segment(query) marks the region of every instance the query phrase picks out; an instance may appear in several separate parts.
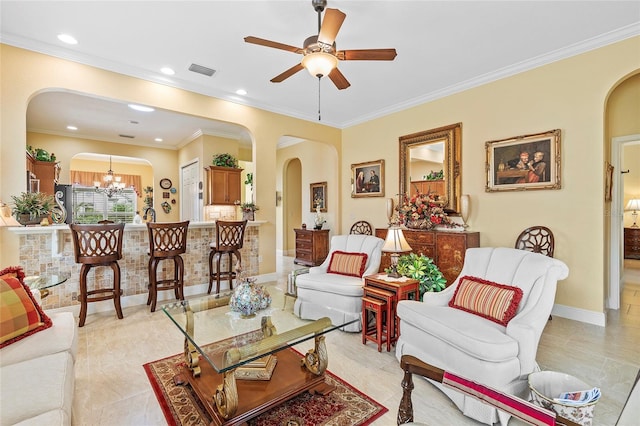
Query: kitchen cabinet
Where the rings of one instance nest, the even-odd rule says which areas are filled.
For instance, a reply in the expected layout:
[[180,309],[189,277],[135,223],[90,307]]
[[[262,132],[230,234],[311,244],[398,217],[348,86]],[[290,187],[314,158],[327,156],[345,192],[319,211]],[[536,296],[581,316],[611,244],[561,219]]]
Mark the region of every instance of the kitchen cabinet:
[[241,200],[241,173],[243,169],[224,167],[211,166],[206,169],[207,173],[208,195],[208,205],[230,205],[239,204]]

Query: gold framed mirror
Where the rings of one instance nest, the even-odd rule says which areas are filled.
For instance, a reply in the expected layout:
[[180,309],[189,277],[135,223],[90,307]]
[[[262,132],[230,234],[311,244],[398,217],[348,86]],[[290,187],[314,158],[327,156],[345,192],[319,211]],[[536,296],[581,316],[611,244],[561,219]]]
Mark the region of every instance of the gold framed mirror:
[[399,137],[399,193],[409,196],[417,192],[437,195],[439,199],[443,201],[443,208],[450,214],[459,212],[460,207],[461,181],[461,122],[450,125]]

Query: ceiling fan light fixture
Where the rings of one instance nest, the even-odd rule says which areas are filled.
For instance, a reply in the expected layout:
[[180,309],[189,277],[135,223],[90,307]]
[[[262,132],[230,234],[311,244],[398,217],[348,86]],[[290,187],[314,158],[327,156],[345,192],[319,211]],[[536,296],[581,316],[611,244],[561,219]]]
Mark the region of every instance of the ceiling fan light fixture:
[[314,77],[320,77],[328,75],[331,71],[337,67],[338,59],[334,55],[323,52],[314,52],[308,54],[303,57],[302,62],[303,67]]

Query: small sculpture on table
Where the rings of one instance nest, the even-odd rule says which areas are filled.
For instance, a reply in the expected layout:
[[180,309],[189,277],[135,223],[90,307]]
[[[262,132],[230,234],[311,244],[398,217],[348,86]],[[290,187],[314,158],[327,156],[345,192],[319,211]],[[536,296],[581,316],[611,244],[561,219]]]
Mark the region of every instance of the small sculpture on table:
[[245,318],[253,317],[258,310],[265,309],[270,306],[272,300],[270,295],[264,287],[255,285],[256,277],[249,277],[244,274],[238,261],[236,265],[236,276],[239,282],[230,299],[230,307],[232,311],[239,312]]

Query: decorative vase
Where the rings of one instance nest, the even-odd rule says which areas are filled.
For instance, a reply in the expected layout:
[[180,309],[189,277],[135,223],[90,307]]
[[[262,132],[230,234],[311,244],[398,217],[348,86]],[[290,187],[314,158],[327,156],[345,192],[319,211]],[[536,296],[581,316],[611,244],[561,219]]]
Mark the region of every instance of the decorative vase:
[[392,223],[393,219],[394,211],[394,202],[393,198],[388,198],[386,201],[386,212],[388,219],[388,223]]
[[416,229],[429,230],[434,228],[436,226],[432,222],[426,219],[422,219],[412,220],[411,219],[406,221],[405,226],[408,228],[412,229]]
[[253,211],[243,211],[242,219],[245,220],[250,221],[254,221],[255,219],[255,212]]
[[229,305],[232,311],[239,312],[242,316],[246,318],[254,316],[257,311],[269,307],[271,303],[271,296],[263,286],[257,286],[254,284],[257,278],[246,278],[238,285],[231,296]]
[[466,194],[460,196],[460,213],[464,228],[468,228],[467,222],[470,212],[470,196]]

